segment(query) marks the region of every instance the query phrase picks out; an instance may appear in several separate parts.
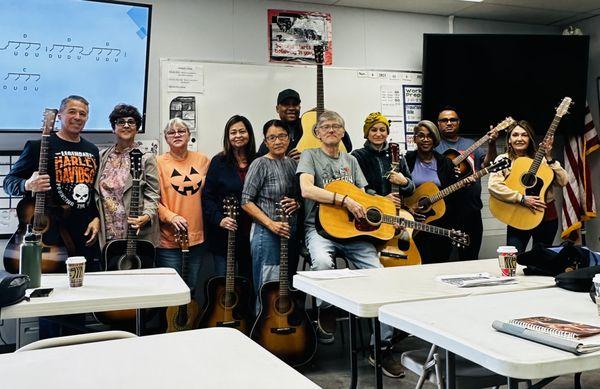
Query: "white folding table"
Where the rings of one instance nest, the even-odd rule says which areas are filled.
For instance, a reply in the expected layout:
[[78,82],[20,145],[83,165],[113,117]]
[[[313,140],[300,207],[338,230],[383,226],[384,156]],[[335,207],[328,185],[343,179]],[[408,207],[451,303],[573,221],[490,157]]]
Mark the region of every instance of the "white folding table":
[[293,279],[293,286],[306,293],[332,304],[349,313],[350,325],[351,371],[351,389],[357,386],[357,355],[355,333],[356,335],[356,317],[372,318],[375,338],[376,378],[377,388],[382,388],[381,363],[379,350],[380,344],[380,333],[378,315],[378,308],[384,305],[401,302],[428,300],[481,294],[502,293],[521,290],[545,288],[554,286],[553,277],[524,276],[522,267],[517,268],[517,284],[464,288],[460,288],[437,281],[435,276],[469,273],[487,272],[495,276],[501,276],[497,259],[480,260],[411,266],[355,270],[366,277],[319,280],[310,278],[299,272]]
[[42,388],[47,389],[84,388],[90,389],[123,388],[162,389],[167,388],[248,388],[278,389],[283,387],[293,389],[310,389],[319,387],[237,330],[228,328],[210,328],[204,329],[68,346],[0,355],[0,375],[4,387],[14,389]]
[[[170,268],[154,268],[133,270],[90,273],[86,273],[84,277],[84,286],[77,288],[69,288],[67,274],[42,274],[41,287],[55,289],[48,297],[35,298],[10,306],[0,309],[0,319],[19,319],[23,318],[129,309],[138,309],[136,329],[140,333],[140,309],[169,306],[174,306],[186,304],[190,301],[190,290],[175,270]],[[17,324],[17,348],[20,347],[19,329]]]
[[[508,377],[509,388],[517,388],[515,379],[539,379],[600,368],[600,352],[577,356],[571,353],[496,331],[492,327],[492,322],[496,320],[507,321],[513,319],[534,316],[545,316],[558,318],[600,326],[600,320],[596,307],[591,301],[587,293],[576,293],[557,288],[535,290],[527,290],[510,293],[470,296],[452,299],[401,303],[383,306],[379,310],[380,321],[407,332],[447,350],[450,358],[447,358],[447,388],[454,388],[454,378],[452,362],[456,353],[498,374]],[[600,342],[600,336],[594,336],[590,341]]]

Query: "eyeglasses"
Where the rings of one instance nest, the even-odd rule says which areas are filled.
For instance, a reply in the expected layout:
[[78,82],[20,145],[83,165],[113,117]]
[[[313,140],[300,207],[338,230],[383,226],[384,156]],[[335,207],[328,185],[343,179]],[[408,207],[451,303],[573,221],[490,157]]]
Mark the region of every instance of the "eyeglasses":
[[268,141],[266,142],[272,142],[276,140],[277,139],[283,141],[289,139],[289,134],[285,133],[282,133],[278,135],[270,135],[264,138]]
[[137,125],[136,121],[132,119],[127,119],[127,120],[120,118],[122,119],[117,119],[115,122],[116,125],[121,126],[130,125],[128,126],[133,127]]
[[447,122],[454,123],[452,124],[458,123],[459,119],[457,118],[441,118],[443,119],[438,119],[438,122],[443,123],[449,123]]
[[331,130],[332,129],[337,130],[335,131],[342,129],[343,127],[342,125],[338,124],[334,124],[330,125],[323,125],[319,126],[319,130],[320,129],[327,131]]
[[183,129],[184,130],[171,130],[167,132],[166,131],[166,135],[170,137],[183,136],[187,134],[187,130]]
[[417,135],[416,133],[416,138],[420,140],[431,139],[433,139],[431,134],[419,133]]

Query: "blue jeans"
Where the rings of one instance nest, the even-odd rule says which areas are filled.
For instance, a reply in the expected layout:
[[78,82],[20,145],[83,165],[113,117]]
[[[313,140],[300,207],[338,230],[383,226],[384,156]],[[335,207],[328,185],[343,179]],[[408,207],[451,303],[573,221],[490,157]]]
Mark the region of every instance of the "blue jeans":
[[516,247],[519,253],[525,252],[530,239],[533,238],[533,245],[540,243],[544,244],[546,246],[550,246],[553,244],[554,238],[558,229],[558,219],[553,219],[555,220],[544,221],[536,227],[531,230],[520,230],[510,226],[507,226],[507,244]]
[[[318,234],[314,227],[307,227],[305,237],[306,245],[310,253],[312,261],[311,266],[311,270],[324,270],[333,269],[334,265],[334,260],[336,253],[343,256],[358,269],[379,268],[383,267],[379,259],[378,253],[374,245],[369,242],[363,241],[356,241],[340,243],[325,238]],[[393,335],[393,327],[381,323],[381,337],[382,341],[390,342]],[[317,305],[321,306],[323,302],[317,298]],[[374,345],[374,335],[371,336],[371,345]]]
[[[206,246],[204,242],[190,247],[187,259],[187,279],[184,280],[190,289],[195,289],[198,283],[200,271],[204,262],[206,261]],[[182,258],[180,249],[156,248],[156,267],[167,267],[175,269],[183,279],[182,270]]]

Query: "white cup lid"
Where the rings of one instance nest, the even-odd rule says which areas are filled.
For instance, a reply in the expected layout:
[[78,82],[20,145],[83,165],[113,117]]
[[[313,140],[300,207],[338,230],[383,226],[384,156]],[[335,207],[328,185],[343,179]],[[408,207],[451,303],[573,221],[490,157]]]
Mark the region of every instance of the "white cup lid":
[[86,262],[86,258],[83,256],[74,256],[72,257],[68,257],[67,261],[65,262],[68,264],[84,263]]
[[499,246],[497,250],[497,253],[517,253],[518,251],[515,246]]

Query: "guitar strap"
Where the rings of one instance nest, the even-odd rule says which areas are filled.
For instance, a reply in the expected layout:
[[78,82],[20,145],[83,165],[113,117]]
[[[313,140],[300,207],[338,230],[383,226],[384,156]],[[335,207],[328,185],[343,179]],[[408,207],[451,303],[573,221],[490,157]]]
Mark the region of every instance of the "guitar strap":
[[74,256],[78,253],[76,253],[75,245],[70,235],[66,230],[63,226],[59,227],[59,235],[60,235],[67,250],[68,255],[70,256]]

